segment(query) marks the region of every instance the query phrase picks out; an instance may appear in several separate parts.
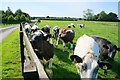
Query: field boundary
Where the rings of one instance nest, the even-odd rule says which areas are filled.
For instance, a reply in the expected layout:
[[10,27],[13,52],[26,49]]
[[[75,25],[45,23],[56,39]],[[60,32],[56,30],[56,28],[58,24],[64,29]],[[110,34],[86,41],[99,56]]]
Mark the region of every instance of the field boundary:
[[118,26],[118,24],[114,24],[102,23],[97,22],[93,21],[88,21],[90,22],[99,24],[112,26]]

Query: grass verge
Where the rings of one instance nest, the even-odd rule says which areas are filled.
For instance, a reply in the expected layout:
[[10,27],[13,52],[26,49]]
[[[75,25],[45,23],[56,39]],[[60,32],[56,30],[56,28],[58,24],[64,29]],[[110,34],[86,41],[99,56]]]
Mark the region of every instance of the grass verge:
[[0,28],[11,26],[19,25],[17,24],[2,24],[1,26],[0,24]]
[[4,78],[8,77],[6,78],[21,78],[22,77],[21,74],[22,76],[21,69],[21,64],[20,55],[20,51],[19,47],[20,49],[19,44],[19,29],[18,29],[14,31],[2,42],[2,77]]

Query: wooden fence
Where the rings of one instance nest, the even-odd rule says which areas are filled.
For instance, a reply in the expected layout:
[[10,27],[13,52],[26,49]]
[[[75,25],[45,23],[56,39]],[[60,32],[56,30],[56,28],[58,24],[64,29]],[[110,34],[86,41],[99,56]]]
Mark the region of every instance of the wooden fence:
[[25,80],[43,80],[41,79],[49,80],[49,79],[45,71],[43,66],[39,60],[36,54],[33,49],[31,44],[27,36],[23,27],[23,25],[24,24],[20,23],[20,42],[21,56],[22,70],[23,75],[24,79]]

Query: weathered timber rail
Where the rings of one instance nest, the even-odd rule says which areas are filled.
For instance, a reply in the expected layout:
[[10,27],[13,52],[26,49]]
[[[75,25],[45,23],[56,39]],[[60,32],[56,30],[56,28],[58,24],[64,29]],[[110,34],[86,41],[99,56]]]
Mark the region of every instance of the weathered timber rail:
[[24,79],[25,80],[41,80],[46,79],[44,80],[49,80],[49,79],[45,71],[43,66],[39,60],[36,54],[33,49],[31,44],[26,34],[24,28],[23,30],[23,25],[24,24],[20,23],[20,42],[21,56],[22,70],[23,75]]

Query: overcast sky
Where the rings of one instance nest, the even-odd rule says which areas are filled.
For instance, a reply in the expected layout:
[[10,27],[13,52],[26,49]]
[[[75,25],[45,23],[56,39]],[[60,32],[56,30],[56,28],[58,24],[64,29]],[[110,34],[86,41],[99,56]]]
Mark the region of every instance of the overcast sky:
[[44,17],[48,16],[63,17],[83,17],[83,11],[87,9],[92,9],[95,15],[96,14],[97,14],[101,12],[101,11],[105,11],[107,13],[112,12],[118,14],[118,0],[91,0],[91,2],[87,0],[82,1],[78,0],[55,0],[57,1],[53,0],[29,0],[31,1],[25,0],[2,0],[2,10],[7,10],[8,5],[14,13],[17,9],[21,9],[22,11],[30,14],[30,16],[44,16]]

